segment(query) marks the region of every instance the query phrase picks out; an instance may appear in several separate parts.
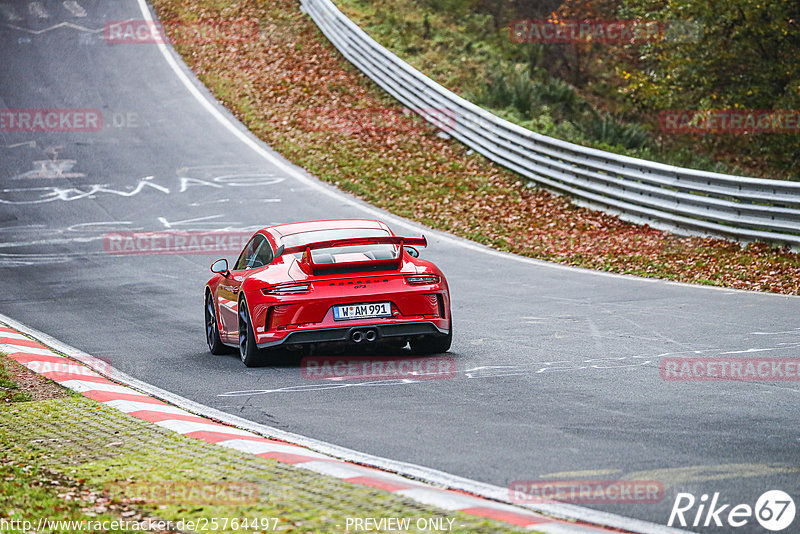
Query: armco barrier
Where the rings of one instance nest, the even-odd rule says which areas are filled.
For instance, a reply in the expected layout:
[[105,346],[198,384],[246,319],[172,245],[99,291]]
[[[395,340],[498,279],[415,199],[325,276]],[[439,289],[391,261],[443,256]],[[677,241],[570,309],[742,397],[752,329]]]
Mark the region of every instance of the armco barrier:
[[337,9],[330,0],[301,0],[301,5],[336,48],[350,61],[385,90],[405,105],[435,124],[440,124],[443,109],[454,123],[447,133],[495,162],[515,171],[546,188],[571,196],[586,204],[619,214],[625,219],[673,229],[681,233],[722,236],[743,241],[765,241],[800,248],[800,183],[720,174],[677,167],[615,154],[570,143],[532,132],[498,117],[460,97],[419,72],[380,45]]

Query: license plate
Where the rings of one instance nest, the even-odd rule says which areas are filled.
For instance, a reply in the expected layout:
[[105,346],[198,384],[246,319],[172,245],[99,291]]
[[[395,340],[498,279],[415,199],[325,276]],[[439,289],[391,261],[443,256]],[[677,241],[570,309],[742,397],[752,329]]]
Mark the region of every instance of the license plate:
[[334,306],[333,311],[335,320],[345,320],[371,318],[391,316],[391,304],[388,302],[381,302],[379,303],[374,303]]

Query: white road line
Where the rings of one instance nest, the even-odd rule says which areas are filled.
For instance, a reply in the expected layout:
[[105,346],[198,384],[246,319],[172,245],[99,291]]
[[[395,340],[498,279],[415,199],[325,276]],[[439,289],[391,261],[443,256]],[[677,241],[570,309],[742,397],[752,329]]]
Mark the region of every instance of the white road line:
[[181,434],[185,434],[202,431],[213,432],[235,435],[250,436],[257,436],[251,432],[237,428],[211,423],[205,423],[181,420],[165,420],[153,423]]
[[324,455],[318,453],[304,448],[293,445],[270,442],[265,442],[249,440],[233,439],[219,442],[216,444],[252,454],[260,454],[268,452],[274,452],[291,454],[303,456],[307,456],[310,458],[329,458]]
[[298,464],[298,466],[315,472],[321,474],[330,476],[341,479],[365,476],[371,476],[374,471],[367,468],[343,462],[316,461]]
[[126,400],[112,400],[102,403],[125,413],[130,413],[142,411],[146,411],[167,413],[177,415],[194,415],[189,412],[171,405],[142,402]]
[[132,392],[128,387],[115,384],[86,381],[77,380],[68,380],[59,383],[62,385],[77,392],[82,393],[89,391],[101,391],[122,394],[131,394]]
[[[217,104],[207,99],[180,67],[167,44],[159,42],[157,46],[171,69],[201,106],[225,128],[243,143],[264,159],[298,181],[340,202],[356,208],[368,214],[413,231],[424,232],[429,236],[434,235],[438,240],[470,250],[512,261],[585,275],[624,279],[633,282],[677,285],[698,290],[712,290],[733,293],[757,294],[775,297],[800,299],[800,295],[786,295],[770,293],[761,293],[722,287],[674,282],[669,282],[659,279],[605,272],[553,263],[503,252],[414,223],[373,207],[315,179],[308,176],[282,158],[266,150],[249,134],[239,128],[217,108]],[[144,20],[153,21],[152,15],[145,0],[137,0]]]
[[30,341],[30,338],[21,334],[13,332],[0,332],[0,338],[17,339],[21,340]]
[[473,507],[480,507],[484,506],[485,501],[474,497],[453,492],[448,492],[432,488],[412,488],[414,489],[400,490],[395,493],[405,496],[419,502],[447,510],[458,510]]
[[58,356],[48,349],[31,347],[22,346],[9,344],[0,344],[0,351],[10,355],[16,353],[23,353],[39,355],[52,356]]
[[40,19],[49,18],[49,15],[40,2],[30,2],[28,6],[29,13],[34,16]]
[[523,514],[528,513],[535,515],[533,511],[522,509],[518,507],[507,504],[494,501],[484,500],[480,506],[480,507],[493,509],[501,511],[505,511],[513,513],[519,513]]
[[[111,369],[109,375],[140,390],[196,413],[250,429],[261,434],[308,446],[321,452],[355,462],[368,464],[445,486],[457,488],[492,499],[503,501],[507,498],[507,490],[424,467],[370,455],[257,423],[202,405],[128,376],[115,369]],[[434,234],[439,240],[457,245],[463,248],[510,260],[538,266],[597,276],[607,276],[648,283],[661,282],[656,280],[575,268],[501,252],[415,224],[362,203],[302,173],[282,159],[264,149],[251,135],[241,130],[208,99],[203,94],[182,69],[166,44],[158,42],[157,47],[176,76],[204,109],[237,138],[267,161],[298,181],[334,199],[405,228]],[[577,518],[587,521],[638,532],[676,532],[676,530],[652,523],[571,505],[542,505],[536,511],[563,517]],[[22,331],[35,334],[37,338],[80,361],[93,357],[1,314],[0,319]],[[153,17],[145,0],[136,0],[145,21],[153,21]],[[687,288],[717,289],[710,286],[694,286],[686,283]]]
[[86,17],[87,13],[83,7],[79,5],[76,0],[64,0],[63,5],[73,16],[78,17]]
[[[248,429],[247,435],[256,434],[300,445],[334,458],[374,467],[440,486],[457,489],[492,500],[504,503],[508,503],[508,489],[468,479],[426,467],[375,456],[251,421],[204,405],[159,388],[130,376],[84,352],[0,313],[0,321],[21,332],[25,333],[53,349],[87,365],[113,380],[123,383],[140,392],[162,400],[195,414],[221,421],[242,429]],[[612,527],[627,531],[651,534],[673,534],[685,531],[649,522],[569,504],[548,504],[521,505],[520,508],[557,517],[576,519],[591,523]],[[213,425],[213,432],[231,433],[232,428]],[[124,393],[131,393],[130,389],[122,388]],[[69,382],[62,384],[69,387]]]
[[94,29],[88,28],[69,22],[62,22],[49,26],[49,27],[38,30],[28,28],[15,25],[9,24],[7,26],[17,30],[29,33],[34,35],[38,35],[53,31],[63,27],[70,28],[87,33],[95,33],[95,34],[103,32],[103,28]]
[[[420,481],[416,481],[398,474],[370,468],[366,467],[362,467],[367,471],[363,474],[354,476],[359,477],[364,477],[373,479],[377,479],[391,483],[399,484],[416,487],[429,487],[429,485]],[[501,505],[492,501],[485,500],[484,503],[492,503],[501,506],[507,506],[517,512],[517,513],[524,512],[524,510],[508,505]],[[354,478],[349,476],[345,478]],[[304,468],[307,464],[303,464]]]
[[69,364],[70,360],[64,358],[64,363],[58,363],[50,361],[29,361],[22,364],[29,369],[40,374],[56,372],[71,375],[87,377],[94,377],[103,378],[102,376],[86,366],[78,364]]

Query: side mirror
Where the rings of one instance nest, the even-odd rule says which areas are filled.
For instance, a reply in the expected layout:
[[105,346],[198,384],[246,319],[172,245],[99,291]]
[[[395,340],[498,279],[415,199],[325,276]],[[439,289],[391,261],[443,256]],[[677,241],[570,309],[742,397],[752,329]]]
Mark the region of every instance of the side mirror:
[[227,259],[219,259],[214,262],[210,267],[211,271],[218,274],[222,274],[226,279],[229,274],[229,272]]
[[416,258],[419,257],[419,251],[415,248],[411,246],[404,246],[405,251],[412,257]]
[[285,245],[281,245],[277,250],[274,255],[275,260],[276,259],[282,255],[285,249]]

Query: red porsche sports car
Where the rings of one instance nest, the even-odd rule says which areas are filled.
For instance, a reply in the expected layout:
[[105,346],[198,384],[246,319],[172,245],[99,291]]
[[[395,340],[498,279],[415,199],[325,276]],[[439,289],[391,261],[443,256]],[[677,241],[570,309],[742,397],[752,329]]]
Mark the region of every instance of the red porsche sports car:
[[414,354],[433,354],[448,351],[452,338],[449,291],[445,277],[433,263],[419,258],[417,247],[427,246],[427,239],[395,236],[386,224],[372,220],[327,220],[284,224],[264,228],[253,235],[232,267],[222,258],[210,266],[215,275],[208,281],[205,291],[205,317],[207,341],[210,351],[216,355],[236,346],[245,365],[252,366],[281,356],[282,349],[308,351],[325,343],[379,349],[383,347],[404,348],[407,342]]

